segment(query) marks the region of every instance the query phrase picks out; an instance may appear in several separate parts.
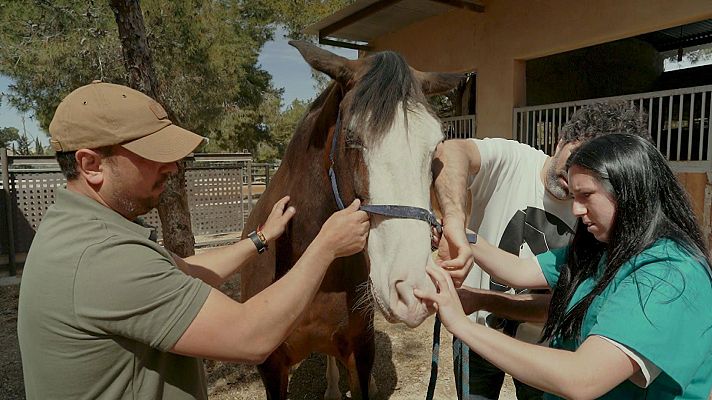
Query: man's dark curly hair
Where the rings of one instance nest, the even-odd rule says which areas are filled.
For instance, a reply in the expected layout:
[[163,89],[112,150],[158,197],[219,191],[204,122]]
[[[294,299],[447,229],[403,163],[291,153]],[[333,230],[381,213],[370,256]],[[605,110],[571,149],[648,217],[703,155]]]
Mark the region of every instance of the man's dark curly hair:
[[625,133],[637,135],[646,139],[652,141],[647,125],[647,114],[643,111],[641,112],[634,104],[624,101],[595,103],[584,107],[575,112],[567,122],[562,126],[559,137],[566,143],[580,141],[584,142],[594,138],[612,133]]

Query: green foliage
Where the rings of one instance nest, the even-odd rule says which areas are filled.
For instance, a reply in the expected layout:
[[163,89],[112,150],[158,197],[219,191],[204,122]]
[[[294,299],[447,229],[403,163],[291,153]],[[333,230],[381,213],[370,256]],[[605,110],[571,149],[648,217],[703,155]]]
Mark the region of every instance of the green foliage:
[[321,19],[354,2],[354,0],[265,0],[265,3],[271,3],[271,7],[275,13],[275,21],[285,27],[289,33],[289,37],[296,39],[306,39],[307,37],[303,32],[306,27],[315,23]]
[[20,138],[18,129],[13,127],[5,127],[0,129],[0,147],[7,147],[12,142],[16,141]]
[[30,149],[31,145],[31,141],[30,140],[26,135],[21,135],[16,141],[17,145],[16,150],[16,154],[21,155],[31,155],[31,151]]
[[[437,95],[427,98],[430,105],[436,113],[439,118],[450,117],[454,115],[454,108],[452,99],[447,95]],[[450,94],[455,96],[455,93]]]
[[[700,48],[692,50],[685,51],[682,55],[682,60],[679,62],[686,62],[692,65],[712,60],[712,48],[707,47],[705,48]],[[678,63],[678,54],[673,54],[666,57],[668,61],[674,63]]]
[[[222,114],[231,110],[254,109],[261,103],[263,93],[270,89],[270,76],[256,65],[260,48],[271,36],[271,31],[266,27],[265,12],[237,1],[219,2],[207,0],[147,0],[142,3],[148,41],[167,103],[176,113],[182,125],[197,132],[206,133],[218,125]],[[124,84],[127,80],[114,17],[107,3],[66,0],[49,2],[39,1],[3,3],[0,7],[0,42],[8,44],[0,47],[0,72],[13,78],[15,82],[9,101],[21,111],[34,110],[41,127],[47,129],[55,108],[61,99],[72,90],[95,79]]]
[[[254,153],[266,146],[273,148],[279,155],[285,138],[271,138],[273,134],[285,135],[280,108],[282,92],[272,87],[271,76],[258,65],[258,55],[264,43],[271,39],[277,23],[286,26],[293,37],[299,36],[304,27],[350,2],[346,0],[306,1],[262,0],[145,0],[141,2],[148,42],[166,103],[175,113],[181,126],[211,138],[211,143],[202,151],[238,151],[246,149]],[[41,127],[46,131],[57,105],[69,92],[96,79],[122,84],[128,81],[115,20],[107,1],[59,0],[33,0],[0,2],[0,74],[9,76],[14,82],[2,99],[22,112],[33,111]]]
[[267,123],[270,128],[270,140],[260,143],[255,153],[255,159],[259,162],[271,162],[280,159],[284,153],[289,142],[298,125],[308,108],[309,102],[303,100],[295,99],[284,111],[273,113],[265,113],[273,116]]
[[79,1],[41,1],[23,2],[16,1],[0,3],[0,65],[0,73],[10,76],[16,82],[6,96],[8,102],[24,113],[33,109],[42,128],[47,129],[54,111],[61,98],[74,88],[100,78],[120,82],[123,75],[123,66],[121,62],[121,53],[112,16],[107,5],[100,5]]
[[39,139],[40,138],[35,138],[34,147],[34,155],[43,155],[45,154],[45,150],[42,144]]

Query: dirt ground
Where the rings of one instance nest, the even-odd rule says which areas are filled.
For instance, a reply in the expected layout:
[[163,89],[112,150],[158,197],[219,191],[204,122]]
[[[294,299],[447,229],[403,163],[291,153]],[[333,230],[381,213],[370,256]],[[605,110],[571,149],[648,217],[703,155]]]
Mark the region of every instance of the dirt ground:
[[[376,319],[376,360],[374,377],[379,390],[377,399],[408,400],[425,398],[430,372],[433,319],[428,320],[416,329],[409,329],[403,325],[391,325],[378,315]],[[22,380],[22,370],[16,333],[18,285],[0,286],[0,367],[0,399],[9,400],[25,399]],[[206,365],[209,381],[209,398],[213,400],[243,400],[265,399],[265,393],[255,367],[207,361]],[[326,388],[325,373],[325,356],[314,354],[292,370],[289,393],[292,400],[322,399]],[[443,329],[441,333],[440,371],[434,399],[456,399],[452,369],[451,344],[452,336]],[[507,400],[514,399],[512,381],[507,379],[500,399]],[[347,399],[347,383],[343,368],[340,385],[343,398]]]

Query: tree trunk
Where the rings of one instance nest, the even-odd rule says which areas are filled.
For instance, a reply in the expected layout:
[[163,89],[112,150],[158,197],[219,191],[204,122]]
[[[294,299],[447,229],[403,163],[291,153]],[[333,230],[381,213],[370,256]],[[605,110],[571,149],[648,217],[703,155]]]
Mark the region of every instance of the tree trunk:
[[[178,122],[175,115],[163,99],[158,80],[156,75],[147,41],[141,8],[138,0],[108,0],[114,13],[122,46],[124,63],[129,77],[129,86],[146,94],[163,105],[170,118],[174,123]],[[185,183],[185,167],[183,162],[178,162],[178,172],[169,179],[166,185],[166,189],[161,196],[158,210],[162,228],[164,246],[171,251],[183,257],[194,254],[194,246],[195,242],[193,237]]]

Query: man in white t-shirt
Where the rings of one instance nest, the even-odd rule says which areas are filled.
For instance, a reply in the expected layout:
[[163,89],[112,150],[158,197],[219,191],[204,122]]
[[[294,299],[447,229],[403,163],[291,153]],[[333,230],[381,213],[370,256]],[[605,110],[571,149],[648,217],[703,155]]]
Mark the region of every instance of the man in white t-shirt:
[[[465,237],[463,227],[470,229],[500,248],[521,257],[530,257],[567,244],[577,222],[572,213],[567,182],[566,162],[571,154],[583,143],[595,137],[616,132],[634,133],[649,138],[644,116],[632,105],[621,102],[595,104],[578,110],[561,129],[559,141],[553,156],[548,156],[541,151],[515,141],[502,139],[474,139],[445,141],[438,147],[433,165],[436,194],[444,216],[444,235],[453,263],[463,266],[473,263],[472,254]],[[453,346],[454,365],[458,399],[498,399],[505,374],[455,339]],[[477,311],[471,314],[471,319],[531,343],[536,343],[541,334],[541,324],[509,320],[485,311]],[[509,294],[510,299],[516,299],[511,295],[530,291],[515,290],[490,279],[489,275],[475,265],[465,279],[461,294],[463,300],[467,299],[468,287],[475,288],[471,293],[484,293],[476,289],[485,289]],[[549,294],[526,294],[528,302],[518,302],[517,311],[499,312],[502,316],[520,315],[521,320],[534,321],[545,319]],[[515,380],[518,400],[540,399],[543,392]],[[468,394],[463,395],[463,365],[469,368]],[[471,198],[470,220],[466,221],[466,208],[467,190]],[[490,306],[481,308],[497,311],[501,309]],[[468,309],[467,301],[463,301],[464,308]],[[456,286],[464,282],[455,280]]]

